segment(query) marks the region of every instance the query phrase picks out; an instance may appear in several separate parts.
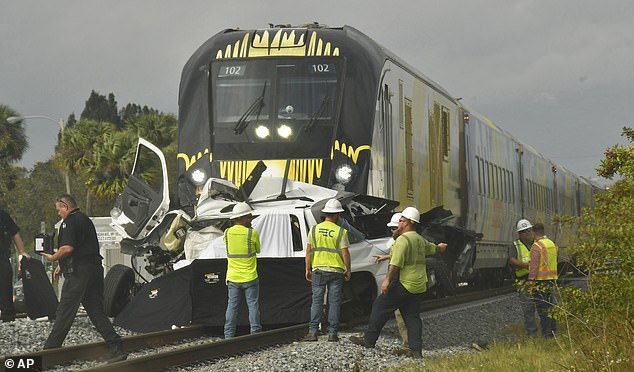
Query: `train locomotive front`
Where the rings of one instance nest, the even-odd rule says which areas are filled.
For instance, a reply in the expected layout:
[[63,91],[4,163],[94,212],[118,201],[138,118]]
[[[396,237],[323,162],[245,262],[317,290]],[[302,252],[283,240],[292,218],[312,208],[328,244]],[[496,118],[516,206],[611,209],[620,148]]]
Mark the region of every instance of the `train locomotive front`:
[[268,175],[281,177],[285,175],[290,179],[346,191],[366,193],[370,163],[369,149],[372,139],[376,97],[382,59],[379,48],[368,48],[355,41],[342,29],[308,27],[304,28],[285,28],[249,31],[227,30],[217,34],[200,47],[184,67],[179,100],[179,171],[178,190],[181,205],[191,204],[195,199],[195,188],[210,177],[224,178],[240,186],[259,160],[265,160]]

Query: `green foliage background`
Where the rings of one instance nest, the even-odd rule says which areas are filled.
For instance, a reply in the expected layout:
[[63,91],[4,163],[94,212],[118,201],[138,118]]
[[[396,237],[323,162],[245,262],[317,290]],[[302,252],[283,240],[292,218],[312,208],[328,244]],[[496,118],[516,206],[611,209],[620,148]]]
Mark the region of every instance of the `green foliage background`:
[[571,218],[561,222],[578,224],[579,241],[572,249],[580,267],[588,274],[588,291],[583,291],[572,288],[564,288],[561,293],[559,306],[556,311],[562,335],[569,335],[567,347],[575,351],[579,357],[577,368],[584,370],[634,370],[634,324],[632,315],[634,308],[634,132],[629,128],[623,128],[623,136],[630,142],[628,146],[616,145],[606,151],[605,158],[596,172],[603,177],[610,179],[621,177],[603,194],[596,195],[596,208],[584,210],[580,218]]
[[[67,121],[65,129],[59,140],[54,156],[49,160],[35,164],[31,171],[12,165],[22,157],[27,145],[23,123],[10,126],[0,126],[0,171],[4,175],[0,179],[0,206],[9,212],[21,229],[21,234],[28,251],[32,249],[34,237],[43,229],[50,233],[59,219],[54,208],[55,198],[65,191],[64,172],[69,172],[71,193],[77,200],[81,209],[91,216],[108,216],[115,199],[122,190],[132,170],[138,137],[145,138],[162,149],[168,162],[168,170],[171,180],[175,181],[176,172],[177,136],[178,123],[175,115],[162,113],[157,110],[133,103],[127,104],[123,110],[118,110],[114,94],[110,93],[107,97],[92,91],[79,120],[72,113]],[[0,105],[0,121],[6,124],[6,118],[21,115],[6,105]]]

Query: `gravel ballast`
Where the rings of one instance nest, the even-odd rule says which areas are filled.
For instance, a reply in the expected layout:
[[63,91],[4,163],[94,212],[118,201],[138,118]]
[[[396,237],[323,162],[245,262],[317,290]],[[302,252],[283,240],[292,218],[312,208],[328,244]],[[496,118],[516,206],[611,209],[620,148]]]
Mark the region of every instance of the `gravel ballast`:
[[[394,355],[393,351],[401,347],[401,341],[394,321],[390,321],[383,330],[375,348],[369,349],[351,343],[348,338],[352,335],[362,335],[365,326],[358,327],[350,331],[341,331],[339,342],[328,342],[326,336],[321,336],[317,342],[297,342],[248,354],[195,364],[172,370],[201,371],[215,370],[232,371],[309,371],[364,369],[377,370],[387,367],[397,367],[403,363],[417,363],[424,367],[425,359],[437,355],[450,355],[473,351],[473,343],[484,346],[493,341],[509,337],[500,332],[504,328],[521,322],[521,313],[516,295],[512,295],[453,311],[436,311],[422,315],[423,323],[423,359],[415,359]],[[0,323],[0,345],[1,355],[27,354],[41,349],[52,326],[48,321],[35,321],[27,319],[18,319],[11,323]],[[77,317],[63,346],[103,341],[87,317]],[[130,353],[130,358],[154,352],[151,350]],[[64,370],[86,368],[91,363],[82,365],[66,366]],[[133,334],[126,330],[116,327],[117,332],[123,336]],[[172,345],[167,348],[179,347],[183,345]]]

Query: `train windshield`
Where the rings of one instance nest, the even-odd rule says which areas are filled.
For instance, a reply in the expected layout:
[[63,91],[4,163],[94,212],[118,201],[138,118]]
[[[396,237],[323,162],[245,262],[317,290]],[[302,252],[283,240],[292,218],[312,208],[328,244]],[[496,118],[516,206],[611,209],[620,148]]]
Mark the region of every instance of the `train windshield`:
[[305,58],[289,58],[234,60],[228,61],[220,60],[212,62],[210,78],[212,101],[213,154],[214,160],[259,159],[320,158],[328,157],[336,127],[343,66],[342,59],[338,57],[309,57]]

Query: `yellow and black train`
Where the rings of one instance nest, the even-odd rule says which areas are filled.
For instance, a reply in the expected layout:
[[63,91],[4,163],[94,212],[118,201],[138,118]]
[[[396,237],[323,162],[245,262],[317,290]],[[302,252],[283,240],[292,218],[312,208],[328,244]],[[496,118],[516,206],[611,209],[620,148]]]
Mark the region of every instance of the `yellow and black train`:
[[503,277],[507,263],[507,244],[516,238],[515,223],[522,218],[546,224],[549,236],[564,247],[575,231],[556,229],[550,224],[553,215],[578,215],[583,207],[591,205],[595,189],[589,181],[570,172],[466,106],[436,83],[353,27],[327,27],[317,24],[299,26],[278,25],[256,30],[227,29],[210,38],[193,54],[183,69],[179,94],[179,199],[182,206],[193,201],[195,187],[209,177],[220,177],[240,185],[260,159],[267,164],[266,175],[280,176],[342,190],[400,201],[401,208],[414,205],[423,212],[440,206],[454,214],[448,222],[456,236],[443,237],[458,246],[447,260],[455,283],[481,277],[495,282]]

